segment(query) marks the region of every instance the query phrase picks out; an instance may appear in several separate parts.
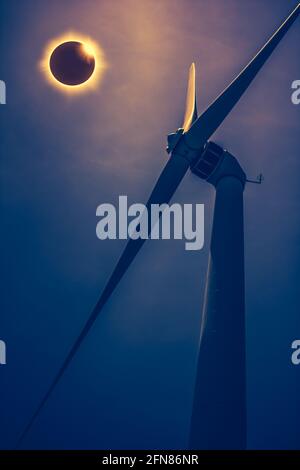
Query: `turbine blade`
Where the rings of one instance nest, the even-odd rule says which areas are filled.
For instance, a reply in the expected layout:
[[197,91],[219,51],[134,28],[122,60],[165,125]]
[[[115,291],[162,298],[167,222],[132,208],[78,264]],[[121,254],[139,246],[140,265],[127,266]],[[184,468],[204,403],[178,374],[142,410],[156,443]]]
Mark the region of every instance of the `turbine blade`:
[[196,92],[196,82],[195,69],[195,65],[196,64],[192,63],[189,70],[189,75],[187,92],[186,103],[186,108],[183,126],[184,132],[188,131],[193,123],[197,119],[197,115]]
[[300,13],[300,3],[265,45],[252,60],[242,71],[237,77],[213,103],[208,108],[195,122],[190,129],[185,135],[185,139],[188,145],[194,149],[201,149],[206,142],[218,128],[239,100],[250,85],[258,73],[295,21]]
[[[36,419],[77,352],[103,308],[143,245],[146,240],[142,239],[134,240],[130,239],[127,244],[99,299],[89,316],[85,325],[75,341],[62,365],[50,386],[39,405],[19,439],[16,447],[19,448],[28,432],[29,432]],[[187,171],[189,167],[189,162],[177,154],[173,153],[169,159],[160,176],[156,184],[146,205],[147,209],[153,204],[161,204],[168,203],[172,197]],[[149,234],[151,233],[150,212],[148,209],[148,220]]]

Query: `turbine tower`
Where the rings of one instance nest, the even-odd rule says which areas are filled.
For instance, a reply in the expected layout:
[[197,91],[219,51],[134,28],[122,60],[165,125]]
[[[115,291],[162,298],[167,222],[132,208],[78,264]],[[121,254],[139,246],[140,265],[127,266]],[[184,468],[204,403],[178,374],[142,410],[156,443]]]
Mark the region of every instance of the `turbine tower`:
[[200,160],[192,170],[196,174],[213,185],[216,190],[214,214],[204,303],[200,336],[200,342],[189,445],[190,449],[246,449],[246,382],[245,325],[244,248],[243,197],[246,176],[238,162],[231,154],[212,143],[208,143]]
[[[234,157],[208,141],[222,123],[245,92],[267,60],[290,28],[300,13],[300,3],[266,44],[236,78],[202,115],[197,117],[195,90],[195,70],[193,64],[190,70],[186,112],[183,127],[168,137],[168,150],[170,157],[157,182],[147,203],[147,210],[153,204],[165,205],[169,202],[189,168],[202,178],[216,186],[216,200],[204,313],[201,335],[201,345],[199,357],[199,369],[195,396],[190,445],[194,448],[202,447],[209,448],[244,448],[246,419],[245,400],[244,272],[243,235],[243,192],[246,176]],[[144,239],[130,239],[100,297],[54,379],[18,440],[17,447],[21,445],[47,401],[77,352],[107,302],[144,243]],[[148,220],[149,236],[151,231],[151,220]],[[215,355],[216,347],[220,355]]]

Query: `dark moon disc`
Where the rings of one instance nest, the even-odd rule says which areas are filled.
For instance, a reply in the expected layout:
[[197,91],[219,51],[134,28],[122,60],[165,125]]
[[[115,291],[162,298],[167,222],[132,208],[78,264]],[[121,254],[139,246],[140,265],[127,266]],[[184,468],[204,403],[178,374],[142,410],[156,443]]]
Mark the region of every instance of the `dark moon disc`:
[[59,46],[55,48],[50,57],[50,69],[54,77],[60,82],[66,85],[72,86],[79,85],[87,81],[93,73],[95,68],[95,57],[85,51],[83,43],[75,41],[69,41],[59,45]]

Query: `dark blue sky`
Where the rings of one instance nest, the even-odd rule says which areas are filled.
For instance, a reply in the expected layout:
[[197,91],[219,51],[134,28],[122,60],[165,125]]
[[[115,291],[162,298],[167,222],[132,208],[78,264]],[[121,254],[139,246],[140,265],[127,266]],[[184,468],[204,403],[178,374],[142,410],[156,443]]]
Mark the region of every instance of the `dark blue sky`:
[[[198,108],[202,111],[240,70],[293,8],[295,0],[164,0],[157,2],[146,0],[2,1],[0,5],[1,37],[1,79],[7,83],[7,105],[0,107],[1,131],[1,301],[0,338],[7,342],[8,365],[0,368],[0,448],[12,447],[51,381],[94,304],[123,247],[123,241],[98,241],[95,234],[97,205],[104,202],[116,202],[119,195],[126,194],[131,202],[144,202],[166,160],[165,146],[166,135],[181,125],[184,107],[187,71],[191,62],[196,61]],[[24,443],[29,448],[184,448],[187,444],[213,203],[213,189],[188,173],[173,199],[175,203],[205,203],[206,229],[205,250],[198,252],[186,252],[183,241],[153,241],[146,244],[101,316]],[[291,366],[291,342],[300,338],[300,241],[299,140],[300,108],[291,104],[291,83],[300,77],[300,24],[298,20],[239,104],[214,137],[238,157],[249,178],[263,172],[266,180],[262,186],[248,185],[245,192],[245,219],[249,448],[299,448],[300,390],[300,367]],[[48,84],[38,67],[46,42],[71,29],[99,41],[109,64],[98,90],[69,98]]]

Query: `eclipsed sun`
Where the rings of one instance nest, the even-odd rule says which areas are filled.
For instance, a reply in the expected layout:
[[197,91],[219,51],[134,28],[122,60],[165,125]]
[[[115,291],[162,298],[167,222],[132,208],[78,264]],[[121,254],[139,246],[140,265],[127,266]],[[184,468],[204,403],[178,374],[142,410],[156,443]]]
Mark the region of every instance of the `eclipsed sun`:
[[43,57],[40,63],[40,67],[49,83],[61,91],[70,94],[75,94],[95,89],[99,86],[105,69],[106,69],[106,63],[104,53],[99,44],[89,38],[77,33],[70,32],[50,41],[47,45],[44,51]]

